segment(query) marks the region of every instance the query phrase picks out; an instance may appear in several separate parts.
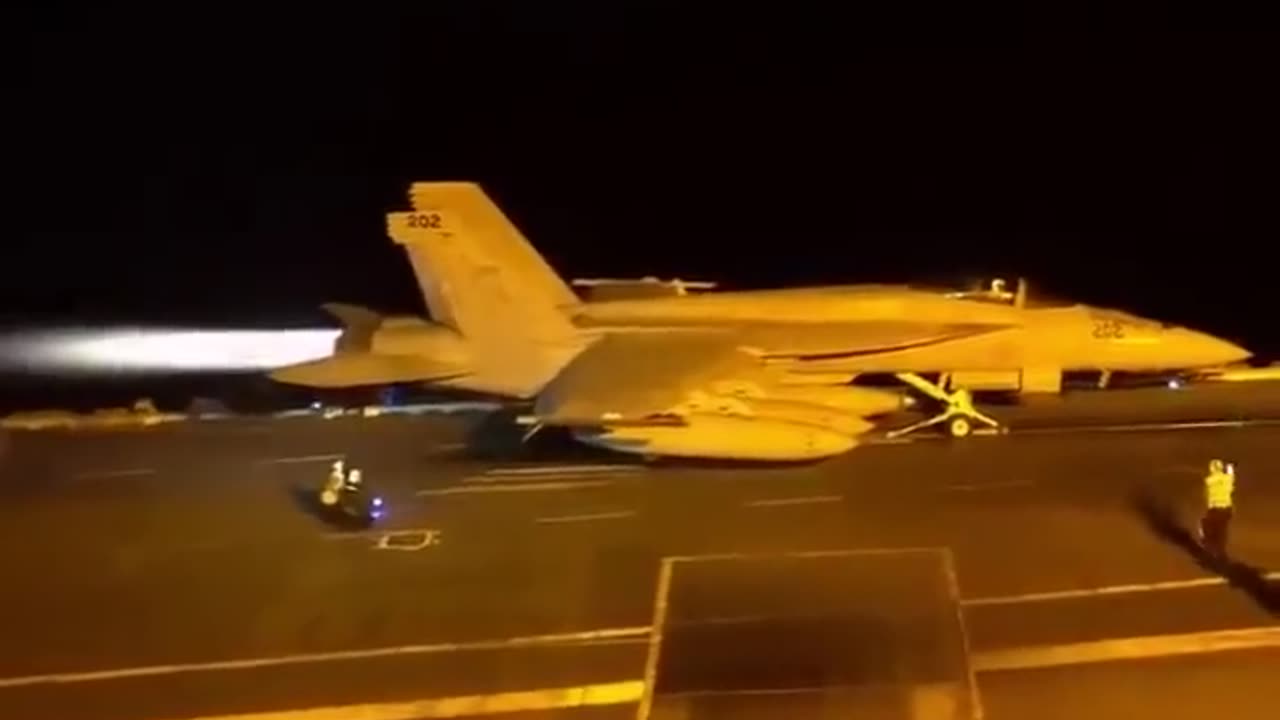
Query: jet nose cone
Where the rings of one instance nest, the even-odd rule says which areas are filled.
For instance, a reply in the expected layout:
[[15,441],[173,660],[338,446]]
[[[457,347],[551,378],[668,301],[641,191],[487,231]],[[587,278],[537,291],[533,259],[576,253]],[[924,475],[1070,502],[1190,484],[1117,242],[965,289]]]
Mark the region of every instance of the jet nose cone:
[[1209,365],[1224,365],[1242,362],[1250,358],[1253,354],[1246,349],[1228,341],[1208,334],[1189,330],[1193,336],[1204,364]]
[[1175,342],[1167,343],[1166,347],[1181,360],[1179,364],[1185,368],[1212,368],[1212,366],[1229,365],[1249,359],[1253,354],[1244,348],[1206,333],[1187,328],[1175,328],[1170,339]]

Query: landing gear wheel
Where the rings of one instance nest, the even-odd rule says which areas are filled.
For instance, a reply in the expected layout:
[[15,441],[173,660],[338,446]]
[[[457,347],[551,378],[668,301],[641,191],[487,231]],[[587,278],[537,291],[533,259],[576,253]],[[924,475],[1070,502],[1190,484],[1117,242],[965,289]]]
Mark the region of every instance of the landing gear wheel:
[[960,438],[967,437],[972,431],[972,426],[969,420],[965,417],[953,417],[948,424],[948,431],[951,437],[956,438]]

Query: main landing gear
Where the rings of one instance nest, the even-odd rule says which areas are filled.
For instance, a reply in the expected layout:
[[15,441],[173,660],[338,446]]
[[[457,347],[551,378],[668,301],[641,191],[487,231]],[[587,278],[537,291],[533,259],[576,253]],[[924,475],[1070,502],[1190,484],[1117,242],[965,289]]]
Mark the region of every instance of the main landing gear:
[[998,421],[976,409],[973,403],[972,395],[967,389],[961,388],[950,391],[944,389],[949,383],[949,376],[943,374],[938,383],[932,383],[913,373],[896,374],[899,379],[940,402],[943,407],[942,412],[930,418],[887,433],[888,438],[898,438],[925,428],[945,424],[945,428],[950,437],[961,438],[972,434],[975,422],[983,424],[999,430],[1001,427]]

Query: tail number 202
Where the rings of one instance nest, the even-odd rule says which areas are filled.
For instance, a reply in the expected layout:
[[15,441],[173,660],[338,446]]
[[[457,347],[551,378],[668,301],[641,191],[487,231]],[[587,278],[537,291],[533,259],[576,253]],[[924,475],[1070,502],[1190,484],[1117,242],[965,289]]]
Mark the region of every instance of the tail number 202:
[[1100,339],[1118,339],[1126,337],[1122,324],[1114,320],[1102,320],[1094,322],[1093,337]]
[[439,229],[443,226],[441,216],[437,213],[412,213],[407,216],[407,224],[410,228],[433,229]]

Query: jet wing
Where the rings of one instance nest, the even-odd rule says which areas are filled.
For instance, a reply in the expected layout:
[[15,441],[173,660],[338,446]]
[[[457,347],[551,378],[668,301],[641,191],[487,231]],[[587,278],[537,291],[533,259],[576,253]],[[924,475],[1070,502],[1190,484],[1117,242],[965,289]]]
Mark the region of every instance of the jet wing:
[[689,393],[714,380],[729,377],[745,377],[764,370],[758,358],[740,349],[734,333],[716,332],[672,333],[608,334],[578,355],[539,395],[534,407],[538,422],[555,425],[644,424],[670,424],[664,414],[687,397]]
[[850,323],[746,323],[710,328],[683,327],[607,334],[573,360],[540,392],[533,412],[539,422],[555,425],[579,425],[670,424],[668,412],[694,392],[720,380],[771,380],[774,362],[783,362],[787,372],[878,365],[919,349],[924,351],[959,340],[984,336],[1007,328],[1001,325],[948,325],[891,321]]

